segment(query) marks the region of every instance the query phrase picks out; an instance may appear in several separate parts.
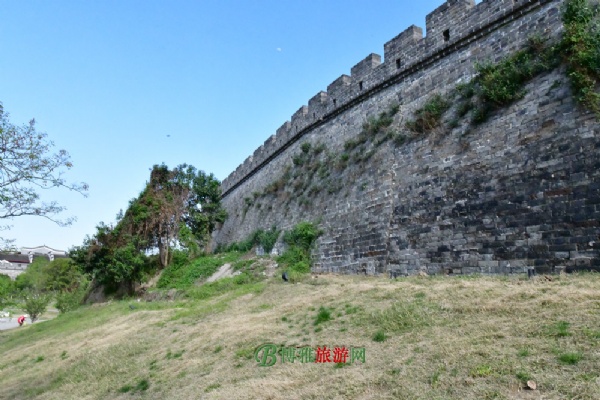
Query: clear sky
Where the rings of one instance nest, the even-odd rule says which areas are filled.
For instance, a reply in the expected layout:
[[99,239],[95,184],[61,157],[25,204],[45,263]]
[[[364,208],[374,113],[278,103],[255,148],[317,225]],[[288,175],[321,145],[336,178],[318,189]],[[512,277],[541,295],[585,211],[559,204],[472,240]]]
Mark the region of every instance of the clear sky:
[[143,189],[152,165],[165,162],[170,168],[185,162],[223,179],[313,96],[372,52],[383,55],[383,44],[413,24],[425,28],[425,15],[442,4],[443,0],[311,0],[307,1],[287,0],[99,0],[93,1],[35,0],[20,1],[0,0],[0,99],[13,124],[23,124],[35,117],[38,130],[47,133],[58,149],[67,149],[75,166],[65,175],[68,181],[89,183],[89,198],[64,189],[42,193],[45,201],[56,200],[67,208],[62,217],[76,216],[78,221],[64,229],[42,218],[22,217],[9,221],[14,228],[1,234],[6,238],[15,238],[17,246],[45,245],[64,250],[82,243],[86,234],[93,234],[99,221],[112,223],[120,210]]

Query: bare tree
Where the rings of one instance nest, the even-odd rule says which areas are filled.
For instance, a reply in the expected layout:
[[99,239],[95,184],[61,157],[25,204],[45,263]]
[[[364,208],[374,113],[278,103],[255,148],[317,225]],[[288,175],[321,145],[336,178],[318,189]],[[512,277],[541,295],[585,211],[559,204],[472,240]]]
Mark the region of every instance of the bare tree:
[[40,191],[56,188],[65,188],[85,195],[88,188],[87,183],[67,183],[64,178],[64,173],[73,166],[68,153],[64,150],[53,153],[54,143],[48,139],[47,134],[36,131],[33,118],[27,125],[19,126],[13,125],[9,120],[9,114],[5,113],[0,102],[0,219],[9,219],[27,215],[44,217],[62,226],[70,225],[76,218],[72,217],[63,220],[55,217],[66,209],[55,201],[45,202],[40,199]]

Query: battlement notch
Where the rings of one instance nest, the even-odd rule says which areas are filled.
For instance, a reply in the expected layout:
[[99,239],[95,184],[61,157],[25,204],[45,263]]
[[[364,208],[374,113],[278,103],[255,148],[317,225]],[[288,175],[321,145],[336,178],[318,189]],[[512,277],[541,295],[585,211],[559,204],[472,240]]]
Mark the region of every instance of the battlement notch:
[[427,36],[426,34],[427,47],[432,48],[436,48],[445,45],[459,37],[456,33],[460,30],[460,24],[471,15],[471,10],[475,5],[475,0],[447,0],[445,3],[426,16],[426,26]]
[[415,62],[420,55],[417,49],[419,45],[423,40],[423,28],[414,25],[411,26],[391,40],[384,44],[384,59],[391,73]]
[[338,78],[331,83],[327,88],[327,94],[329,98],[330,98],[334,108],[335,108],[344,103],[344,100],[348,97],[350,85],[352,80],[350,76],[343,74]]
[[328,99],[327,92],[321,91],[311,98],[308,103],[308,109],[309,119],[315,121],[321,119],[327,113]]

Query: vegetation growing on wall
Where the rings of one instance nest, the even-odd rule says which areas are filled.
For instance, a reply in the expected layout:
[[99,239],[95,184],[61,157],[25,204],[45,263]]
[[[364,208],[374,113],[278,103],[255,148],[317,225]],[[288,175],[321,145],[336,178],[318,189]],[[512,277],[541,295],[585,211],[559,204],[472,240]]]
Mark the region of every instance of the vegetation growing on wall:
[[562,61],[566,64],[568,74],[576,99],[583,105],[595,113],[600,119],[600,93],[599,89],[600,81],[600,4],[593,5],[587,0],[569,0],[564,4],[563,13],[563,22],[565,30],[561,46]]
[[[345,176],[360,174],[367,166],[367,161],[375,154],[381,144],[391,141],[397,146],[432,133],[444,134],[466,122],[468,132],[471,126],[483,123],[496,111],[522,99],[526,93],[525,85],[541,74],[565,64],[574,94],[579,103],[600,116],[600,94],[598,89],[600,77],[600,6],[592,6],[588,0],[566,0],[563,9],[564,36],[557,42],[541,36],[532,36],[524,48],[496,63],[484,62],[475,65],[476,76],[468,82],[460,84],[444,94],[437,93],[430,96],[413,114],[412,118],[401,124],[395,117],[400,107],[394,103],[378,115],[369,117],[356,137],[346,141],[340,153],[330,152],[322,143],[312,144],[308,142],[302,143],[299,152],[292,157],[292,162],[284,168],[282,175],[260,191],[245,199],[244,216],[251,207],[269,212],[272,201],[283,201],[287,207],[292,201],[301,207],[310,206],[319,194],[336,194],[348,184],[340,179],[339,173],[349,168],[353,170]],[[361,190],[366,189],[366,184],[353,179],[351,183]]]
[[476,124],[482,123],[488,119],[492,112],[508,105],[524,97],[526,92],[524,86],[535,77],[544,72],[552,70],[558,65],[557,52],[558,47],[549,45],[542,37],[535,37],[530,39],[526,48],[496,63],[487,62],[476,64],[475,69],[477,73],[476,77],[467,83],[458,85],[448,96],[457,103],[456,112],[457,118],[462,118],[470,113],[470,122]]
[[331,194],[338,193],[346,184],[331,172],[340,172],[352,166],[356,166],[361,169],[366,168],[366,163],[383,143],[391,140],[397,145],[403,144],[406,137],[392,129],[395,115],[399,112],[399,104],[393,104],[377,115],[368,118],[364,123],[361,131],[356,137],[345,142],[343,153],[336,153],[329,151],[323,143],[312,144],[308,142],[301,143],[299,152],[292,157],[292,163],[286,166],[281,176],[265,187],[262,191],[253,193],[251,197],[245,197],[244,216],[252,206],[262,210],[264,205],[276,199],[281,200],[288,204],[295,200],[298,205],[305,207],[310,205],[313,198],[321,193]]
[[261,246],[266,254],[269,254],[272,250],[280,234],[280,231],[274,226],[269,230],[264,230],[260,229],[255,231],[244,240],[241,242],[236,242],[224,247],[217,247],[216,253],[237,251],[238,252],[245,252],[249,251],[256,246]]
[[309,273],[311,265],[310,252],[317,239],[322,233],[314,223],[308,222],[301,222],[295,226],[292,230],[284,234],[283,240],[287,247],[286,251],[276,260],[287,270],[289,278],[292,282],[298,279],[304,274]]
[[476,125],[485,122],[493,112],[509,105],[525,96],[525,85],[540,74],[553,70],[562,63],[566,66],[568,75],[576,100],[582,105],[600,117],[600,93],[598,89],[600,78],[600,6],[590,4],[589,0],[568,0],[563,6],[563,22],[565,29],[562,39],[555,43],[550,43],[549,39],[539,36],[534,36],[529,39],[526,47],[496,63],[487,62],[475,64],[476,76],[468,83],[459,84],[445,96],[435,94],[426,101],[424,106],[414,111],[414,119],[409,121],[404,125],[415,134],[430,133],[433,129],[442,126],[442,118],[452,103],[456,104],[454,111],[455,118],[449,123],[449,128],[456,127],[460,119],[468,117],[469,123]]
[[421,134],[430,132],[441,124],[441,118],[443,115],[450,107],[450,102],[439,94],[436,94],[429,98],[423,106],[415,111],[415,119],[407,121],[405,125],[407,129],[408,129],[414,133]]

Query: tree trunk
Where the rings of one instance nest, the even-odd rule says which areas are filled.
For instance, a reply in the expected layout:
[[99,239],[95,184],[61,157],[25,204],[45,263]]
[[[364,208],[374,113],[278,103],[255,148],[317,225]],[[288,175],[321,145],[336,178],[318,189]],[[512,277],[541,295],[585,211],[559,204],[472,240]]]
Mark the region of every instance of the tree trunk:
[[160,239],[158,244],[159,250],[159,255],[161,268],[165,268],[168,266],[169,258],[169,242],[168,240],[164,241]]

